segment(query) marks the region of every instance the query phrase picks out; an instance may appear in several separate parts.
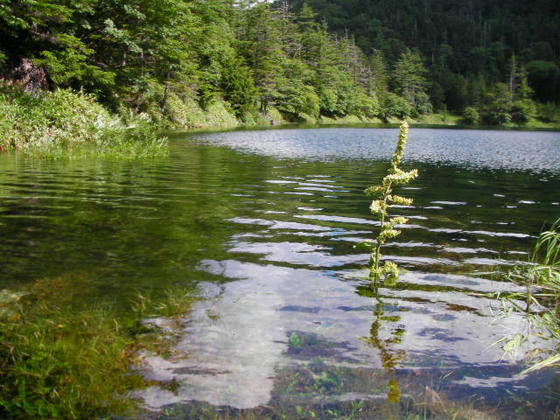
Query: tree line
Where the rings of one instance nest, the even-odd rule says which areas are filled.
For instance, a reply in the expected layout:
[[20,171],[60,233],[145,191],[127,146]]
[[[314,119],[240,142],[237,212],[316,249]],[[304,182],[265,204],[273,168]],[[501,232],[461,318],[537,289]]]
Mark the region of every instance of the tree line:
[[560,3],[554,0],[519,1],[515,0],[313,0],[292,0],[292,5],[296,10],[309,5],[326,20],[331,31],[340,34],[350,33],[356,38],[356,42],[368,55],[381,54],[390,69],[408,48],[418,53],[427,70],[425,74],[430,100],[435,110],[462,113],[467,109],[467,116],[474,117],[474,112],[488,123],[494,124],[512,120],[522,121],[535,113],[535,105],[541,119],[552,119],[560,101]]
[[[440,42],[436,34],[437,53],[430,63],[423,46],[409,40],[410,31],[389,38],[384,29],[361,32],[361,28],[377,24],[343,19],[338,15],[344,10],[347,17],[364,8],[361,2],[330,0],[255,2],[242,0],[0,0],[0,73],[5,81],[22,80],[35,73],[35,88],[70,88],[94,94],[103,104],[116,111],[128,108],[173,121],[194,104],[204,111],[219,101],[239,120],[250,123],[278,112],[291,121],[311,121],[322,117],[337,118],[352,115],[362,119],[415,117],[446,109],[465,114],[467,121],[498,124],[527,122],[535,112],[534,97],[544,102],[559,100],[553,88],[542,88],[536,81],[555,77],[556,53],[543,44],[537,59],[549,55],[550,60],[530,61],[520,52],[518,56],[502,51],[506,64],[494,60],[495,54],[481,52],[481,62],[491,60],[491,70],[463,72],[460,66],[462,50],[452,44],[453,34],[449,32],[448,43]],[[400,12],[388,18],[404,24],[414,17],[418,33],[422,22],[415,10],[398,6]],[[499,49],[494,41],[487,48]],[[383,3],[375,0],[366,5]]]

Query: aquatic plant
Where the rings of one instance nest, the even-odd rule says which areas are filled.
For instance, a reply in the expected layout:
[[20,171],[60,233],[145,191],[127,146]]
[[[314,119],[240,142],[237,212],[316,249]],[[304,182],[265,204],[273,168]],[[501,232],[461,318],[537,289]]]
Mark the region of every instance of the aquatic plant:
[[[509,295],[505,298],[510,305],[510,310],[526,313],[531,325],[538,330],[544,331],[549,338],[554,341],[555,350],[552,355],[538,362],[524,372],[528,372],[554,365],[560,365],[560,219],[558,219],[549,230],[541,233],[538,238],[533,252],[530,257],[528,265],[515,267],[508,275],[509,280],[525,287],[525,291]],[[514,352],[526,338],[526,334],[518,333],[508,340],[504,348],[510,352]],[[518,301],[524,302],[524,308]]]
[[403,158],[408,134],[408,123],[404,120],[400,126],[398,143],[392,156],[391,166],[387,169],[387,174],[383,179],[380,185],[372,185],[365,190],[366,195],[375,197],[370,206],[370,212],[380,220],[380,230],[375,242],[369,241],[362,242],[360,245],[370,249],[371,253],[369,263],[370,273],[369,277],[373,285],[377,285],[381,279],[388,285],[394,285],[398,279],[399,271],[395,263],[387,261],[380,267],[381,255],[381,247],[390,239],[397,237],[402,232],[395,227],[407,223],[408,219],[401,216],[389,217],[388,211],[391,206],[400,205],[411,205],[414,200],[393,194],[393,186],[407,184],[418,176],[418,170],[403,171],[399,166]]
[[296,332],[292,332],[291,336],[290,334],[289,343],[290,347],[294,348],[298,348],[301,347],[302,343],[303,340],[300,338]]
[[[112,300],[91,299],[97,293],[95,284],[80,274],[39,280],[30,287],[17,292],[0,291],[0,418],[57,418],[80,419],[124,413],[134,408],[135,402],[127,392],[147,385],[142,376],[131,370],[131,366],[139,363],[138,349],[158,350],[156,327],[147,325],[142,321],[149,316],[165,316],[187,311],[194,298],[186,290],[176,289],[159,298],[142,297],[142,312],[116,307]],[[87,307],[78,302],[88,301]]]

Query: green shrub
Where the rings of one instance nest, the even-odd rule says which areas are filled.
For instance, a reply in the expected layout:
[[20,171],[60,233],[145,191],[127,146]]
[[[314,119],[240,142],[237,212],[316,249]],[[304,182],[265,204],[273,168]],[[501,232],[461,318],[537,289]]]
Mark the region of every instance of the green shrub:
[[492,125],[506,125],[512,121],[511,109],[512,107],[512,95],[508,86],[504,83],[496,83],[493,87],[491,92],[486,95],[485,99],[487,103],[484,108],[484,112],[483,119],[488,123]]
[[384,96],[381,107],[380,112],[380,118],[386,121],[391,117],[404,118],[411,114],[411,110],[410,105],[406,100],[399,96],[393,93],[389,92]]
[[362,90],[357,90],[355,95],[350,102],[350,115],[355,115],[359,117],[364,119],[369,118],[373,118],[378,115],[380,110],[378,101],[376,97],[372,97],[366,94],[366,92]]
[[208,104],[206,110],[203,110],[195,100],[189,97],[180,97],[173,93],[169,95],[167,106],[167,114],[169,118],[176,127],[185,129],[198,128],[232,128],[240,124],[233,111],[223,100],[217,99]]
[[524,99],[513,102],[511,109],[512,122],[522,125],[527,124],[530,120],[536,113],[536,109],[535,105],[533,101],[529,99]]
[[466,107],[464,110],[463,115],[464,121],[466,124],[473,125],[478,124],[480,120],[480,117],[478,111],[473,107]]
[[505,125],[511,123],[512,117],[509,111],[501,107],[491,106],[487,111],[485,117],[486,122],[492,125]]
[[154,123],[145,115],[129,115],[122,117],[111,114],[90,95],[80,92],[59,89],[53,92],[43,92],[37,97],[13,88],[3,88],[0,92],[0,150],[23,150],[33,155],[56,158],[63,157],[75,157],[85,155],[99,155],[126,158],[133,158],[153,156],[163,156],[168,153],[166,140],[159,136]]
[[416,103],[414,110],[417,115],[415,115],[415,118],[421,115],[427,115],[433,113],[433,106],[430,101],[428,94],[424,92],[418,92],[415,99]]
[[338,97],[337,93],[335,89],[322,84],[318,89],[318,95],[320,99],[320,113],[327,115],[335,115],[338,109],[337,105],[338,101]]
[[302,85],[297,86],[290,86],[285,89],[284,94],[284,99],[283,103],[279,103],[277,107],[280,112],[291,114],[300,119],[305,120],[313,120],[318,118],[321,100],[312,86]]
[[545,122],[551,123],[555,123],[560,122],[560,106],[552,102],[548,102],[546,103],[538,103],[536,106],[537,118],[538,118]]

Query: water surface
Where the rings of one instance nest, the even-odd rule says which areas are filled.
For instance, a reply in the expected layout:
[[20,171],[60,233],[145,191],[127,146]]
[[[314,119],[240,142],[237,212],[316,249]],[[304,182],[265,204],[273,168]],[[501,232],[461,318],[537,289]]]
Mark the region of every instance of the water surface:
[[[515,286],[484,273],[525,261],[538,233],[560,215],[560,137],[559,133],[431,130],[412,129],[404,166],[419,168],[421,177],[400,192],[415,199],[414,206],[394,208],[393,212],[411,219],[400,237],[385,246],[384,255],[407,270],[396,288],[382,288],[374,295],[364,280],[368,256],[353,245],[374,237],[377,223],[367,211],[369,203],[362,190],[382,178],[396,140],[396,129],[323,129],[319,130],[280,130],[203,134],[173,139],[170,160],[137,163],[102,161],[47,162],[27,159],[17,154],[0,154],[0,251],[2,258],[0,288],[14,288],[44,277],[75,273],[90,277],[100,299],[110,298],[126,307],[127,299],[139,290],[162,290],[174,285],[195,285],[204,297],[181,323],[168,324],[180,338],[168,358],[147,355],[146,377],[176,384],[172,387],[153,387],[139,394],[156,419],[163,411],[180,418],[219,417],[223,410],[260,415],[299,417],[337,418],[362,401],[381,418],[406,415],[407,401],[420,401],[433,389],[447,404],[465,404],[496,416],[545,417],[558,406],[559,378],[551,371],[521,377],[523,352],[505,359],[497,340],[525,326],[519,317],[499,318],[500,302],[495,295],[517,290]],[[360,411],[356,417],[371,418],[373,412]],[[166,320],[151,320],[166,327]]]

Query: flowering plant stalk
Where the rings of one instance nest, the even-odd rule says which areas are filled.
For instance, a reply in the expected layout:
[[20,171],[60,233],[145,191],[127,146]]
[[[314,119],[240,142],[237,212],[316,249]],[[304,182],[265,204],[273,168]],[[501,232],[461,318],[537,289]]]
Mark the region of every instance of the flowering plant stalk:
[[400,126],[399,139],[392,157],[391,165],[382,181],[381,185],[373,185],[365,190],[366,195],[375,197],[370,206],[370,212],[380,220],[380,231],[375,242],[369,241],[361,244],[369,248],[371,252],[369,263],[370,273],[370,279],[375,287],[382,279],[387,285],[394,285],[398,279],[399,271],[395,263],[388,261],[380,267],[381,253],[381,248],[387,241],[400,235],[401,231],[394,227],[409,222],[405,217],[389,217],[388,210],[393,205],[411,205],[414,200],[393,194],[393,186],[407,184],[418,176],[418,170],[403,171],[399,166],[403,157],[408,134],[408,123],[404,120]]

